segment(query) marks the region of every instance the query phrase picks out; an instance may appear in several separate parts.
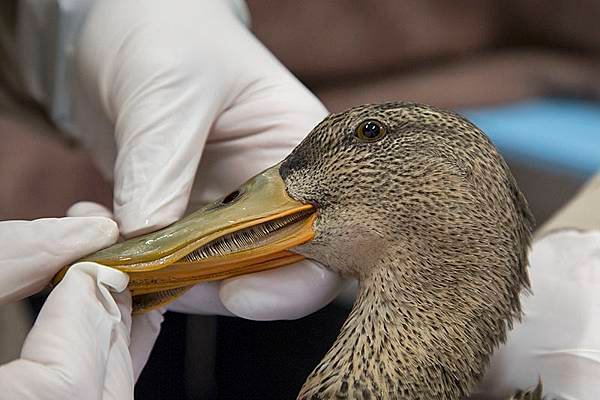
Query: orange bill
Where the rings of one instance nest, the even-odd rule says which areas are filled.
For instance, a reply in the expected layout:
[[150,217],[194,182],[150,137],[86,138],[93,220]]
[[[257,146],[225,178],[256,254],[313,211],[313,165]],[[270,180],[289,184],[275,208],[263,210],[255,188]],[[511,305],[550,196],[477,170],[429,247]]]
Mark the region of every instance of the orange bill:
[[[236,191],[220,200],[206,206],[164,229],[119,243],[86,257],[79,261],[91,261],[115,268],[128,274],[130,278],[129,287],[132,292],[135,312],[144,312],[165,304],[175,299],[193,285],[203,281],[218,280],[240,275],[279,267],[300,261],[303,257],[288,250],[294,247],[306,243],[314,237],[313,225],[317,215],[316,210],[312,205],[299,202],[289,197],[279,173],[279,164],[251,179]],[[65,267],[54,279],[57,284],[69,268]]]

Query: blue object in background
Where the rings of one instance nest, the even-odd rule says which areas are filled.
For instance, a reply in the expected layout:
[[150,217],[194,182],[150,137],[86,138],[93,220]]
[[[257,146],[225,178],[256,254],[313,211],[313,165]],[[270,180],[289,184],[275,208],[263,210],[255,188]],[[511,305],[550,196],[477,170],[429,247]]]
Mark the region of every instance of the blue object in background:
[[600,103],[575,99],[550,98],[512,104],[507,106],[462,110],[461,112],[484,131],[505,156],[514,160],[548,169],[560,169],[567,173],[584,176],[591,175],[600,169]]

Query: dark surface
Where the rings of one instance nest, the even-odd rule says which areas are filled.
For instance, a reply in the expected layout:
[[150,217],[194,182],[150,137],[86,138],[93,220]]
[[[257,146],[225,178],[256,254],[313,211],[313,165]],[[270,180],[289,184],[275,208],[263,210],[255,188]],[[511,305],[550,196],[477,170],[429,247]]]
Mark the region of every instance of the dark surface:
[[246,321],[235,318],[219,318],[217,346],[217,372],[216,376],[219,390],[219,399],[276,400],[295,399],[304,381],[333,343],[349,311],[333,304],[318,312],[297,321],[257,322]]
[[135,389],[135,399],[167,399],[172,400],[185,399],[185,377],[184,373],[186,316],[182,314],[172,313],[166,313],[161,331],[146,368],[142,372]]
[[[207,364],[200,354],[196,364],[190,363],[187,372],[184,368],[184,355],[187,317],[178,314],[168,313],[160,336],[148,364],[136,386],[135,398],[140,400],[165,399],[240,400],[278,400],[295,399],[303,382],[334,341],[341,326],[347,315],[347,310],[335,305],[331,305],[311,315],[297,321],[256,322],[233,318],[221,317],[217,318],[216,330],[217,334],[215,375],[216,387],[210,388],[210,382],[196,391],[188,390],[200,380],[204,380],[201,364]],[[205,322],[210,325],[211,318],[204,317]],[[202,335],[197,335],[197,341],[202,342]]]

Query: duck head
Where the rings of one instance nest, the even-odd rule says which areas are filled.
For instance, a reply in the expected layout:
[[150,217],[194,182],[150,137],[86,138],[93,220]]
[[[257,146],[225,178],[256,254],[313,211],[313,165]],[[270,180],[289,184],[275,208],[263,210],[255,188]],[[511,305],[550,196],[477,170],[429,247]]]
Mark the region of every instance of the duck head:
[[281,165],[280,172],[289,195],[296,200],[314,205],[319,214],[314,224],[314,238],[293,251],[317,260],[339,273],[357,278],[359,282],[358,299],[335,344],[306,382],[299,399],[347,398],[352,399],[458,399],[467,394],[483,372],[495,347],[504,340],[513,320],[520,317],[519,293],[528,286],[527,257],[533,222],[528,206],[506,164],[489,140],[477,127],[456,114],[417,104],[390,103],[355,107],[343,113],[330,116],[317,126]]
[[528,206],[505,162],[480,129],[456,114],[411,102],[359,106],[324,119],[284,161],[253,178],[236,191],[163,230],[112,246],[85,259],[127,271],[138,311],[169,301],[198,281],[225,277],[277,267],[308,257],[339,273],[359,280],[358,298],[335,344],[312,373],[300,393],[299,399],[458,399],[467,394],[483,372],[495,347],[504,340],[513,320],[520,317],[519,293],[528,286],[527,255],[533,222]]

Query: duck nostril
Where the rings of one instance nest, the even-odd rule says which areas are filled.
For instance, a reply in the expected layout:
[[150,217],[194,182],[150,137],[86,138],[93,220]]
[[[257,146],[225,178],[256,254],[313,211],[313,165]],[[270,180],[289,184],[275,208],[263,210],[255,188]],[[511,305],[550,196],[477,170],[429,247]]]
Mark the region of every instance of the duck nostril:
[[240,194],[240,190],[235,190],[235,191],[229,194],[222,200],[221,204],[228,204],[234,201],[238,198]]

